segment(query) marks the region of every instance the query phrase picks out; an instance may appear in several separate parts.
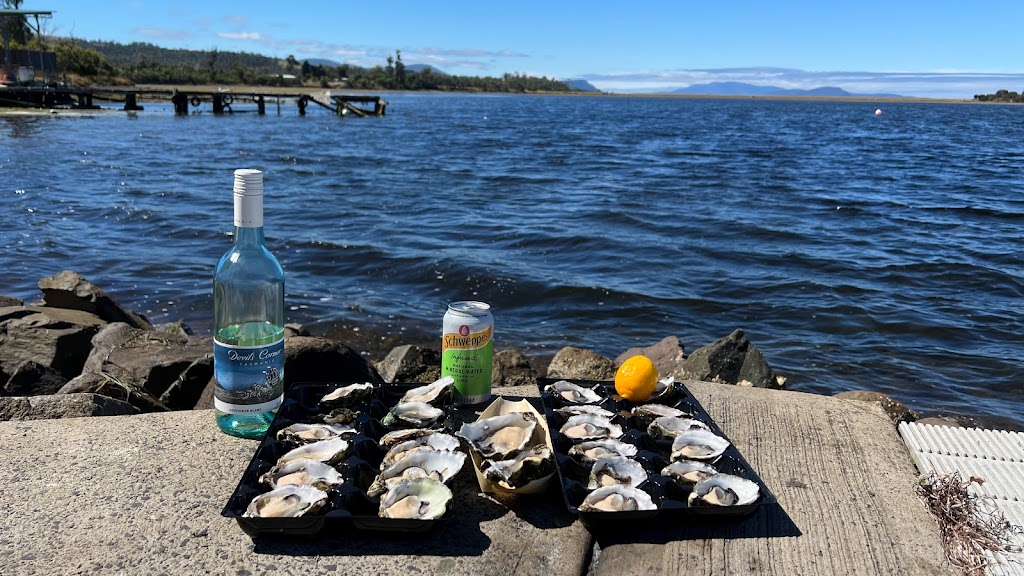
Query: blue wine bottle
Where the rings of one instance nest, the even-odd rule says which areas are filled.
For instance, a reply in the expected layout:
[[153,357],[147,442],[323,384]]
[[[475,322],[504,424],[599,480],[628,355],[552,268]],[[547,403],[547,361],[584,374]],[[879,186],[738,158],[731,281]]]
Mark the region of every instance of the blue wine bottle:
[[217,424],[224,433],[247,438],[262,438],[283,399],[284,361],[284,272],[278,261],[266,247],[263,226],[263,173],[258,170],[241,169],[234,172],[234,245],[220,260],[215,270],[213,288],[214,312],[214,366],[216,383],[214,401]]

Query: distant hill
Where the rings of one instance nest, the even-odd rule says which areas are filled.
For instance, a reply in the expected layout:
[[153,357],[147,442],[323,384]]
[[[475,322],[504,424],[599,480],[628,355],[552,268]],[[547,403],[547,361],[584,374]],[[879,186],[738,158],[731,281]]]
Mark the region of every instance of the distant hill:
[[571,89],[590,92],[598,92],[601,91],[587,81],[583,79],[570,79],[564,81]]
[[726,95],[749,96],[789,96],[834,97],[859,96],[882,97],[898,97],[898,95],[890,94],[855,94],[838,87],[820,87],[812,89],[788,89],[775,86],[769,86],[757,85],[739,82],[713,82],[704,84],[696,84],[686,87],[673,90],[669,93],[677,94],[700,95]]
[[425,64],[410,64],[405,66],[405,69],[408,71],[420,73],[425,71],[429,69],[432,74],[443,76],[448,76],[450,75],[433,66]]
[[311,58],[306,60],[310,65],[315,66],[338,67],[340,63],[329,59],[317,58]]

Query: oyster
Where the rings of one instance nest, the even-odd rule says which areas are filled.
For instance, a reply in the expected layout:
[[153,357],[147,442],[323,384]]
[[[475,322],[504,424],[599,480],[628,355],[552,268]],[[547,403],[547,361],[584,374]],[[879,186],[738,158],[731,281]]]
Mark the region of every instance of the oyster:
[[648,493],[633,486],[613,485],[599,488],[588,494],[578,509],[583,512],[616,512],[642,510],[653,510],[658,509]]
[[276,466],[259,478],[261,482],[268,485],[272,488],[277,488],[289,485],[309,485],[324,491],[336,489],[344,483],[344,477],[333,467],[320,461],[308,459],[299,459],[287,463],[281,466]]
[[644,429],[654,420],[660,417],[683,417],[689,415],[685,412],[673,407],[655,403],[653,404],[643,404],[634,407],[631,412]]
[[386,427],[393,428],[428,428],[444,416],[443,410],[422,402],[406,402],[397,404],[380,422]]
[[546,446],[535,446],[537,447],[521,451],[512,459],[496,461],[484,460],[484,475],[489,479],[508,489],[515,489],[524,486],[530,482],[552,474],[555,470],[555,464],[551,457],[551,450]]
[[319,406],[324,409],[331,409],[345,407],[350,407],[367,398],[372,395],[373,389],[373,383],[360,383],[340,387],[325,395],[319,402]]
[[656,381],[655,387],[648,401],[655,402],[661,401],[669,398],[676,392],[676,384],[674,378],[670,376]]
[[438,518],[444,514],[453,497],[451,490],[442,482],[432,478],[415,478],[401,480],[393,485],[384,495],[381,499],[379,509],[379,516],[383,518],[395,518],[428,520]]
[[593,389],[584,387],[564,380],[560,380],[545,387],[545,391],[549,392],[567,402],[578,404],[596,404],[603,400],[602,396],[596,393]]
[[701,421],[692,418],[663,416],[654,419],[647,428],[648,433],[656,443],[668,445],[672,443],[673,439],[683,432],[695,429],[709,430],[708,425]]
[[729,441],[707,430],[701,429],[694,429],[679,434],[672,443],[671,459],[675,461],[680,460],[711,460],[720,456],[730,445]]
[[610,438],[586,441],[571,447],[568,452],[570,456],[583,463],[592,463],[598,459],[607,456],[619,456],[629,458],[636,456],[637,452],[637,447],[631,444]]
[[280,466],[296,460],[307,459],[315,460],[331,464],[335,464],[343,460],[349,447],[349,442],[340,438],[328,439],[301,446],[290,451],[281,456],[277,461],[277,465]]
[[447,451],[457,451],[460,445],[459,441],[454,437],[448,434],[440,433],[432,433],[393,445],[384,457],[381,466],[382,470],[388,467],[413,451],[422,450]]
[[297,517],[314,514],[326,505],[328,498],[328,493],[311,486],[288,485],[259,495],[252,500],[243,514],[244,517]]
[[687,501],[690,507],[709,505],[707,506],[740,506],[750,504],[756,501],[759,495],[759,487],[756,483],[741,477],[728,474],[717,474],[708,477],[696,483]]
[[555,412],[560,414],[566,419],[579,414],[590,414],[609,419],[614,418],[614,413],[603,408],[594,405],[580,404],[578,405],[569,405],[555,410]]
[[467,456],[460,452],[438,451],[425,451],[413,452],[380,472],[367,491],[369,496],[374,497],[384,493],[394,484],[403,479],[430,477],[445,483],[455,476],[461,469]]
[[356,430],[350,426],[331,424],[313,424],[295,423],[279,430],[276,436],[277,440],[288,444],[297,445],[306,444],[328,439],[345,437],[356,434]]
[[434,405],[447,403],[450,400],[454,383],[454,378],[450,376],[445,376],[430,384],[412,389],[406,392],[398,403],[413,402],[421,402]]
[[383,435],[379,442],[380,447],[390,448],[396,444],[435,433],[435,431],[426,429],[409,428],[405,429],[394,430]]
[[648,479],[647,473],[639,462],[620,456],[610,456],[597,459],[592,468],[587,489],[594,489],[605,486],[618,485],[639,486]]
[[717,469],[708,464],[702,462],[686,460],[680,460],[670,464],[661,470],[662,475],[670,478],[678,485],[685,488],[692,486],[699,481],[707,477],[718,473]]
[[575,441],[609,438],[617,439],[623,435],[623,431],[621,427],[604,418],[589,414],[583,414],[570,417],[559,431]]
[[342,407],[331,410],[329,413],[320,415],[318,419],[327,424],[333,424],[342,425],[351,424],[357,420],[360,413],[351,409]]
[[477,420],[471,423],[464,423],[456,435],[466,440],[476,452],[484,458],[493,459],[502,459],[526,447],[532,436],[537,425],[537,417],[531,412],[511,412],[506,414]]

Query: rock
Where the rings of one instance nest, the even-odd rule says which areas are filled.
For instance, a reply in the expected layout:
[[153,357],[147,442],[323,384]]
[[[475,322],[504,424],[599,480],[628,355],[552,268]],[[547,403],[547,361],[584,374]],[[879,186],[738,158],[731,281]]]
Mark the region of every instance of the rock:
[[863,390],[839,392],[834,396],[850,400],[873,402],[879,403],[892,420],[897,425],[901,422],[913,422],[919,420],[919,413],[909,409],[900,402],[886,395],[881,393]]
[[954,418],[946,417],[927,417],[916,420],[917,424],[938,426],[942,426],[958,428],[963,428],[964,426]]
[[285,340],[285,378],[284,383],[286,391],[294,382],[384,382],[383,378],[373,366],[358,353],[338,342],[324,338],[297,336]]
[[176,320],[178,321],[161,324],[155,327],[156,330],[165,334],[190,336],[195,334],[191,327],[183,320]]
[[94,314],[76,310],[29,306],[0,308],[0,365],[5,373],[11,374],[16,367],[29,360],[54,369],[66,378],[72,378],[80,373],[91,349],[91,339],[106,323]]
[[298,323],[286,323],[284,327],[285,329],[285,338],[288,338],[296,336],[311,336],[311,333],[302,324]]
[[65,394],[24,397],[0,397],[0,421],[70,418],[75,417],[132,415],[140,413],[137,407],[122,401],[100,395],[84,393],[80,394]]
[[684,377],[683,368],[683,363],[686,358],[684,347],[677,337],[669,336],[653,345],[645,347],[636,347],[628,349],[617,357],[614,362],[616,367],[620,366],[625,360],[634,356],[641,355],[648,357],[657,369],[661,378],[671,376],[680,380]]
[[0,308],[11,307],[20,307],[24,305],[24,303],[21,299],[13,297],[7,296],[0,296]]
[[565,347],[559,351],[551,361],[547,370],[547,378],[587,379],[592,380],[607,380],[614,377],[616,367],[611,359],[591,351],[573,347]]
[[30,396],[55,394],[67,383],[68,379],[54,368],[29,360],[16,367],[3,389],[4,395],[11,396]]
[[80,310],[94,314],[108,322],[123,322],[135,328],[153,331],[153,326],[142,316],[126,310],[118,303],[101,289],[88,281],[76,272],[67,270],[40,280],[37,286],[43,291],[45,304],[48,307]]
[[742,329],[736,329],[733,333],[693,352],[682,364],[682,377],[704,381],[711,381],[735,384],[746,379],[753,387],[765,388],[778,388],[779,384],[772,370],[759,350],[747,338]]
[[441,356],[438,351],[420,346],[409,345],[397,346],[381,361],[374,366],[386,382],[430,383],[440,378],[441,362]]
[[95,392],[129,402],[144,411],[193,409],[213,375],[213,338],[167,334],[133,328],[123,323],[113,323],[101,330],[93,340],[93,350],[86,363],[82,375],[68,383],[60,392]]
[[494,355],[492,366],[492,387],[529,386],[536,386],[537,371],[533,369],[529,360],[523,352],[514,348],[497,351]]

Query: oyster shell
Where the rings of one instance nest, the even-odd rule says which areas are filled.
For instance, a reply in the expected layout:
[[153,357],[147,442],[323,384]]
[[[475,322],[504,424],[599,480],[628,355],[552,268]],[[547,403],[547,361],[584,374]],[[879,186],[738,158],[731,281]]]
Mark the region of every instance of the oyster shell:
[[686,412],[663,404],[655,404],[643,404],[634,407],[631,412],[637,420],[641,427],[645,428],[649,426],[652,421],[660,417],[684,417],[689,415]]
[[654,419],[647,428],[647,432],[656,443],[666,445],[670,444],[680,433],[695,429],[709,430],[708,425],[701,421],[692,418],[663,416]]
[[484,460],[482,466],[485,466],[484,475],[490,480],[508,489],[515,489],[524,486],[530,482],[552,474],[555,470],[555,464],[551,457],[552,451],[546,446],[537,446],[533,448],[521,451],[511,459],[498,461]]
[[587,488],[592,490],[604,486],[618,485],[639,486],[648,479],[647,473],[639,462],[620,456],[610,456],[597,459],[592,468]]
[[340,438],[355,435],[356,431],[352,426],[333,424],[313,424],[297,423],[278,430],[276,437],[278,441],[293,445],[306,444],[333,438]]
[[506,414],[477,420],[471,423],[465,423],[456,434],[467,441],[474,450],[484,458],[493,459],[504,459],[508,456],[526,447],[532,436],[537,425],[537,417],[531,412],[511,412]]
[[756,501],[759,495],[759,487],[756,483],[741,477],[728,474],[717,474],[708,477],[696,483],[688,499],[689,507],[704,506],[738,506],[750,504]]
[[684,460],[680,460],[670,464],[661,470],[662,475],[670,478],[678,485],[684,488],[691,487],[699,481],[707,477],[718,473],[717,469],[710,465],[699,461]]
[[588,494],[580,505],[579,510],[585,512],[617,512],[641,510],[653,510],[658,509],[648,493],[633,486],[613,485],[599,488]]
[[395,444],[436,433],[433,430],[425,429],[410,428],[408,429],[400,429],[391,431],[383,435],[379,442],[379,446],[391,449]]
[[427,403],[432,405],[443,404],[451,398],[454,382],[454,378],[450,376],[445,376],[432,383],[427,385],[411,389],[402,397],[399,403],[412,402],[420,402]]
[[304,445],[289,451],[280,457],[277,462],[278,467],[293,461],[304,459],[311,459],[331,464],[335,464],[343,460],[349,447],[349,442],[340,438],[333,438],[328,440],[324,440]]
[[619,456],[629,458],[636,456],[638,450],[637,447],[631,444],[610,438],[586,441],[569,448],[568,455],[585,464],[592,463],[600,458],[608,456]]
[[344,483],[344,477],[333,467],[323,462],[309,459],[299,459],[287,463],[281,466],[276,466],[259,478],[261,482],[268,485],[272,488],[277,488],[289,485],[309,485],[324,491],[328,491],[336,489]]
[[318,419],[327,424],[344,425],[351,424],[357,420],[360,413],[351,409],[342,407],[343,408],[335,408],[328,413],[319,415]]
[[602,401],[603,397],[590,388],[583,387],[565,380],[561,380],[545,386],[545,391],[549,392],[567,402],[578,404],[595,404]]
[[457,451],[460,445],[459,441],[454,437],[448,434],[440,433],[432,433],[393,445],[384,457],[381,466],[381,470],[390,466],[411,452],[421,450],[448,451]]
[[369,397],[373,391],[373,383],[357,383],[340,387],[325,395],[319,402],[319,406],[323,409],[330,409],[353,406],[364,399]]
[[397,404],[380,422],[386,427],[393,428],[399,427],[404,428],[428,428],[444,416],[443,410],[422,402],[406,402]]
[[367,491],[369,496],[374,497],[384,493],[394,484],[403,479],[430,477],[445,483],[456,475],[461,469],[467,456],[460,452],[438,451],[425,451],[413,452],[380,472]]
[[594,440],[602,438],[611,438],[616,439],[624,435],[621,427],[604,418],[589,414],[582,414],[570,417],[559,431],[575,441],[588,440]]
[[675,461],[680,460],[712,460],[720,456],[730,445],[729,441],[707,430],[701,429],[694,429],[679,434],[672,443],[671,459]]
[[676,392],[676,384],[673,377],[670,376],[665,378],[657,380],[653,391],[648,401],[653,402],[662,401],[671,397]]
[[381,498],[378,515],[383,518],[395,518],[428,520],[438,518],[444,514],[453,497],[451,490],[442,482],[432,478],[405,479],[395,483]]
[[328,498],[328,493],[311,486],[288,485],[259,495],[252,500],[243,514],[244,517],[297,517],[314,514],[326,505]]
[[569,405],[554,410],[567,419],[575,415],[582,414],[592,414],[609,420],[614,417],[614,413],[598,406],[585,404]]

